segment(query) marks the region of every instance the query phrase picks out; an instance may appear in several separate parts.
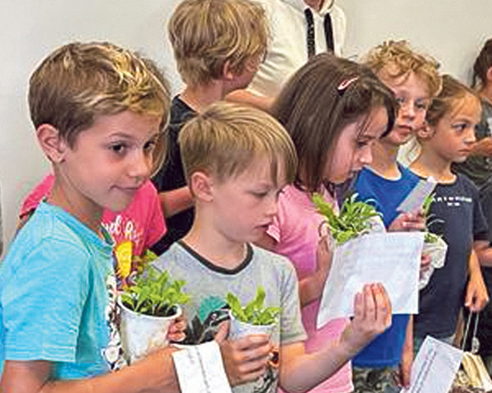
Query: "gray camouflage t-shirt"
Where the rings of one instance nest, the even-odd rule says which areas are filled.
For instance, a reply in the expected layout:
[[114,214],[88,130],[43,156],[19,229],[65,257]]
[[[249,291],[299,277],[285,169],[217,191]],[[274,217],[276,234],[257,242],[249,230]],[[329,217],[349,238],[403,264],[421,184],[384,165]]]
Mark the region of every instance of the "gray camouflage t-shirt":
[[[160,270],[168,269],[173,279],[186,281],[183,291],[191,295],[191,300],[183,308],[187,323],[187,344],[197,344],[212,340],[220,323],[229,317],[225,300],[227,292],[235,294],[244,305],[255,297],[257,288],[262,285],[266,293],[265,306],[281,307],[280,323],[272,335],[272,342],[285,344],[303,341],[306,337],[301,318],[297,276],[291,263],[284,257],[254,246],[248,245],[247,257],[236,269],[229,270],[215,265],[198,254],[182,242],[178,242],[154,262],[154,266]],[[273,363],[268,367],[264,376],[254,383],[233,387],[233,393],[277,393],[278,373],[277,366]]]

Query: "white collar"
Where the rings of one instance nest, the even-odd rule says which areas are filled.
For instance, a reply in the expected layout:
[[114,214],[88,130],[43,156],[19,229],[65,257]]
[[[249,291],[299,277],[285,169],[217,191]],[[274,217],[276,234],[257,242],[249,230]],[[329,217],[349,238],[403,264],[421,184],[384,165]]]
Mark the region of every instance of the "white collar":
[[[302,12],[307,8],[313,9],[307,5],[304,1],[305,0],[279,0],[285,3]],[[313,12],[319,14],[320,16],[324,16],[325,15],[332,10],[333,6],[334,6],[335,0],[325,0],[322,9],[318,12]]]

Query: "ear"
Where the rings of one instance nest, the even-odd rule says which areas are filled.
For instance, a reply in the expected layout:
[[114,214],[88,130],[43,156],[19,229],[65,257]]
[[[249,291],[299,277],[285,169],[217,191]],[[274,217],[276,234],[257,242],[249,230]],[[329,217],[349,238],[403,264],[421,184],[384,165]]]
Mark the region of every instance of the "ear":
[[36,129],[36,133],[38,141],[43,151],[50,161],[54,163],[59,163],[63,161],[66,153],[69,148],[67,142],[60,137],[60,134],[58,129],[49,124],[42,124]]
[[421,128],[417,130],[417,132],[416,134],[419,139],[429,139],[434,135],[435,129],[434,127],[425,122]]
[[211,202],[213,199],[213,186],[214,182],[211,176],[202,171],[197,171],[192,174],[189,181],[191,190],[194,196],[199,200],[207,202]]
[[235,73],[231,71],[230,62],[228,59],[224,64],[222,74],[224,80],[230,81],[234,79],[236,75],[235,74]]
[[486,74],[487,81],[487,85],[488,84],[492,83],[492,67],[489,67]]

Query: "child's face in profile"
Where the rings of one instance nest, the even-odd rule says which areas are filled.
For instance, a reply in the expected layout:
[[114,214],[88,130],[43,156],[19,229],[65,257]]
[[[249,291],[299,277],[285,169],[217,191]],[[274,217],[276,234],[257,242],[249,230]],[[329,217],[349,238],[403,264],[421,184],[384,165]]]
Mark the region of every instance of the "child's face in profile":
[[[340,136],[331,155],[331,160],[329,157],[323,178],[335,184],[339,184],[343,183],[352,177],[366,165],[372,163],[372,153],[371,145],[383,134],[387,127],[388,119],[386,109],[382,107],[378,107],[373,109],[367,120],[363,119],[348,125],[341,131]],[[363,131],[360,127],[364,127]]]
[[411,72],[399,78],[386,78],[382,77],[383,82],[393,91],[400,106],[394,128],[384,139],[384,142],[389,143],[396,146],[400,146],[406,143],[415,135],[416,131],[423,127],[427,109],[430,102],[427,84],[418,76],[413,72]]
[[72,148],[67,148],[63,161],[58,164],[66,194],[71,196],[70,202],[74,207],[86,209],[85,214],[91,214],[102,207],[114,211],[121,211],[128,207],[137,191],[149,177],[152,163],[152,155],[160,130],[160,121],[158,117],[138,114],[128,111],[113,115],[103,115],[97,118],[93,126],[80,132]]
[[223,237],[234,243],[254,242],[262,237],[272,222],[278,211],[278,197],[282,189],[286,184],[282,159],[278,163],[278,175],[275,183],[272,177],[270,159],[264,155],[253,159],[252,164],[240,175],[221,181],[214,180],[212,188],[214,223],[214,228]]
[[480,103],[476,97],[469,94],[462,100],[456,100],[452,110],[445,114],[437,123],[435,127],[428,126],[429,137],[427,141],[424,145],[424,149],[429,150],[435,155],[445,162],[464,162],[469,155],[476,141],[475,132],[476,125],[480,121],[481,111]]

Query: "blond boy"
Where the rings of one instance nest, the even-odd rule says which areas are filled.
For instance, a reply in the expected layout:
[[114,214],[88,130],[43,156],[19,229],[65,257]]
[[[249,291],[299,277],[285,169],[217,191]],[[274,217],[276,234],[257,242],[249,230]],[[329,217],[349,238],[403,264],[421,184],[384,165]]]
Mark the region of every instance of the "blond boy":
[[[431,100],[439,91],[441,80],[437,71],[438,65],[435,60],[414,50],[404,41],[388,41],[370,51],[364,61],[394,93],[400,105],[395,125],[389,134],[376,142],[373,146],[373,160],[370,166],[361,172],[357,181],[356,190],[362,200],[372,200],[382,215],[385,226],[391,230],[408,230],[423,229],[424,223],[422,215],[418,212],[403,214],[398,211],[398,206],[418,182],[418,178],[397,161],[400,147],[408,143],[424,125],[426,110]],[[409,386],[410,368],[413,358],[413,349],[412,319],[407,315],[394,315],[392,327],[377,338],[354,358],[353,365],[355,392],[362,393],[369,391],[390,393],[400,391],[399,384]]]
[[37,68],[31,77],[29,88],[29,108],[39,144],[52,165],[55,179],[52,191],[17,235],[0,267],[0,392],[137,392],[178,391],[169,349],[161,350],[138,364],[110,374],[124,365],[115,320],[116,285],[112,262],[112,240],[100,223],[103,209],[118,211],[125,209],[131,202],[135,193],[149,177],[154,160],[155,147],[169,112],[169,98],[163,86],[142,60],[131,52],[109,43],[71,43],[55,50]]
[[174,242],[186,234],[191,227],[193,218],[192,199],[187,186],[178,144],[178,136],[183,125],[186,121],[200,113],[210,104],[222,99],[229,93],[237,89],[245,88],[254,76],[266,52],[268,37],[267,21],[262,7],[248,0],[183,0],[176,8],[168,24],[169,36],[173,49],[177,68],[186,86],[183,91],[174,98],[172,103],[168,142],[168,159],[165,167],[154,177],[153,181],[161,195],[164,213],[169,218],[167,222],[168,232],[155,249],[159,255]]
[[[185,309],[188,322],[188,343],[193,344],[212,339],[220,323],[227,319],[226,294],[232,291],[244,304],[252,299],[258,287],[263,287],[266,292],[266,306],[281,307],[281,316],[271,339],[274,350],[278,350],[280,363],[268,361],[268,357],[253,356],[256,346],[254,340],[264,335],[252,336],[230,341],[222,345],[227,375],[235,393],[277,392],[277,383],[288,392],[305,392],[332,375],[374,337],[389,326],[390,304],[384,289],[378,284],[369,285],[355,298],[355,317],[337,345],[327,346],[317,352],[306,355],[304,347],[305,334],[301,319],[297,279],[293,266],[286,258],[252,245],[264,234],[277,212],[277,198],[283,187],[294,180],[297,161],[294,146],[286,131],[272,117],[256,109],[218,102],[185,126],[179,139],[187,176],[196,203],[196,215],[191,231],[157,260],[155,265],[160,269],[168,269],[174,277],[186,280],[185,290],[190,292],[192,299]],[[255,382],[245,384],[244,378],[237,378],[237,370],[250,370],[249,376]],[[331,258],[326,249],[322,257]]]

